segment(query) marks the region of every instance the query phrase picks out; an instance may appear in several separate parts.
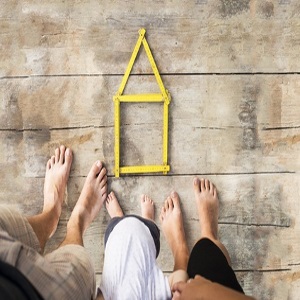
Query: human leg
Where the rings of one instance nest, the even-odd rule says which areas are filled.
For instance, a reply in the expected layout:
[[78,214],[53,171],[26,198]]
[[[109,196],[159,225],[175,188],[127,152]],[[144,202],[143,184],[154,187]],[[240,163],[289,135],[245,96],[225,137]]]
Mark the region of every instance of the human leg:
[[103,204],[106,199],[107,195],[107,182],[106,169],[99,160],[93,164],[93,165],[89,172],[84,185],[83,189],[79,198],[73,210],[70,218],[67,225],[67,233],[65,239],[60,246],[64,246],[70,244],[74,244],[83,246],[83,235],[86,230],[101,210]]
[[28,221],[28,219],[19,212],[8,206],[0,206],[0,231],[6,232],[9,236],[18,241],[26,245],[31,248],[40,253],[41,251],[40,243],[32,227]]
[[196,203],[198,212],[201,231],[200,236],[202,238],[207,238],[214,242],[218,246],[225,256],[227,260],[229,265],[231,265],[230,257],[228,252],[224,245],[219,241],[218,236],[218,228],[219,206],[219,200],[217,195],[217,191],[215,187],[209,180],[205,179],[201,179],[195,178],[193,184]]
[[51,235],[55,232],[60,216],[66,188],[72,162],[72,150],[61,145],[60,148],[55,148],[55,155],[50,158],[47,163],[44,187],[44,205],[42,213],[27,218],[39,241],[41,249],[43,250],[47,241]]
[[193,184],[196,203],[199,217],[200,227],[200,240],[197,242],[192,250],[189,260],[187,269],[189,277],[193,278],[197,275],[200,275],[210,280],[234,289],[238,291],[243,292],[230,265],[231,265],[230,257],[226,248],[218,239],[218,226],[219,202],[215,186],[208,180],[195,178]]
[[141,194],[141,215],[143,218],[151,221],[154,222],[154,203],[152,199],[148,196],[143,194],[142,196]]
[[66,295],[68,299],[89,299],[94,295],[95,289],[95,283],[94,268],[88,253],[83,246],[83,235],[88,227],[98,214],[107,196],[107,182],[106,169],[99,160],[94,163],[89,172],[80,196],[73,210],[67,225],[67,232],[64,240],[58,249],[45,256],[45,259],[49,265],[53,276],[56,277],[55,282],[59,282],[59,286],[55,289],[51,289],[51,297],[54,299],[62,299],[62,295]]
[[189,256],[189,251],[187,245],[184,229],[183,222],[182,214],[180,206],[179,197],[177,193],[173,192],[165,201],[164,205],[161,211],[160,219],[162,226],[162,230],[164,234],[171,249],[174,259],[174,271],[181,269],[182,270],[186,270]]
[[104,244],[106,245],[109,236],[116,225],[123,219],[124,215],[124,214],[116,196],[115,195],[113,191],[109,193],[105,202],[106,208],[111,218],[111,219],[107,226],[105,233],[104,240]]
[[91,299],[95,291],[95,279],[93,265],[86,249],[83,246],[82,235],[99,212],[106,197],[107,189],[107,183],[106,170],[100,162],[96,162],[92,167],[88,175],[83,189],[79,199],[73,211],[67,226],[67,234],[63,243],[59,248],[43,257],[30,247],[28,247],[11,237],[4,235],[1,241],[0,258],[16,268],[25,276],[42,296],[45,299]]

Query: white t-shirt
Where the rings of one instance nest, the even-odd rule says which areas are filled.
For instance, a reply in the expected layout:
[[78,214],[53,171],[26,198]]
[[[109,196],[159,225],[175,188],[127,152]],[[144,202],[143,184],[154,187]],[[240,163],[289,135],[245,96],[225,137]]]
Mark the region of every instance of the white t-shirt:
[[156,258],[156,250],[154,242],[149,229],[140,221],[134,217],[127,217],[118,223],[114,228],[109,237],[106,245],[103,272],[100,287],[105,300],[110,300],[114,299],[123,300],[149,300],[147,299],[160,300],[171,299],[171,292],[168,279],[157,265]]

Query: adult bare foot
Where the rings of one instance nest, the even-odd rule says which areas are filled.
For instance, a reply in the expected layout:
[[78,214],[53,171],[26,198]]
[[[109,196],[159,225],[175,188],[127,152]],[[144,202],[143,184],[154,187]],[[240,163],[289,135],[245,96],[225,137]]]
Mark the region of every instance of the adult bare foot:
[[165,201],[164,205],[161,210],[160,219],[162,226],[162,230],[171,249],[175,261],[174,266],[174,271],[181,269],[186,270],[189,254],[184,230],[182,214],[179,201],[179,197],[177,193],[173,192]]
[[153,201],[149,196],[145,195],[141,195],[141,216],[146,219],[148,219],[152,221],[154,221],[154,205]]
[[193,182],[194,191],[197,207],[199,218],[201,230],[201,236],[210,238],[216,240],[218,237],[218,222],[219,206],[219,202],[216,189],[214,185],[210,181],[206,179],[201,179],[195,178]]
[[78,226],[79,231],[83,234],[100,211],[103,204],[107,197],[107,180],[106,169],[99,160],[94,163],[89,172],[80,196],[74,208],[67,226]]
[[119,204],[118,200],[115,195],[113,191],[108,195],[108,196],[106,200],[106,208],[111,218],[117,217],[121,217],[125,215],[124,214]]
[[42,213],[27,218],[39,241],[42,252],[47,241],[54,233],[57,227],[61,213],[63,200],[65,196],[66,188],[72,162],[72,150],[61,145],[60,148],[55,148],[55,155],[48,160],[46,167],[46,172],[44,186],[44,204]]
[[209,180],[205,179],[201,179],[195,178],[193,183],[195,198],[197,204],[197,208],[198,212],[201,231],[201,238],[208,238],[216,244],[221,250],[225,256],[230,266],[231,262],[229,254],[226,248],[218,239],[218,227],[219,205],[219,200],[217,195],[217,191],[215,187]]
[[46,171],[44,187],[44,200],[43,213],[50,213],[53,218],[52,222],[48,223],[50,232],[50,237],[55,231],[61,214],[62,206],[65,196],[66,188],[72,162],[72,153],[71,149],[67,148],[63,145],[55,149],[55,155],[50,158],[47,163],[46,167]]

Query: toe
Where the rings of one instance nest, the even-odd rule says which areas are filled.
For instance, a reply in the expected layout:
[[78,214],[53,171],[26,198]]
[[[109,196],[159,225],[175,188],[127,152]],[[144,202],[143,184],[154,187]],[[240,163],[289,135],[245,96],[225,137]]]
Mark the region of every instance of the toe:
[[212,194],[213,192],[214,186],[212,182],[210,180],[209,183],[209,189]]
[[205,189],[205,180],[202,178],[201,177],[200,184],[200,192],[204,191]]
[[117,199],[114,192],[113,191],[109,194],[111,195],[111,200],[117,200]]
[[196,176],[193,181],[194,192],[199,193],[200,193],[200,182],[198,178]]
[[55,150],[55,163],[58,163],[59,161],[60,154],[60,150],[61,149],[57,148]]
[[141,198],[141,203],[145,202],[146,195],[144,194],[142,194],[140,200]]
[[107,187],[107,176],[105,175],[103,179],[100,183],[100,187],[101,189],[105,187],[106,189]]
[[70,148],[67,148],[65,152],[64,158],[64,162],[68,165],[71,166],[73,156],[72,158],[72,152]]
[[[99,172],[97,176],[98,176],[98,181],[100,181],[101,185],[104,180],[106,184],[107,179],[106,172],[106,168],[104,167],[102,167],[101,171]],[[104,166],[102,164],[100,165]]]
[[112,199],[112,192],[108,194],[106,201],[108,204]]
[[177,193],[176,192],[172,192],[171,195],[172,200],[173,204],[174,207],[178,207],[179,205],[179,197]]
[[205,189],[208,190],[209,190],[209,182],[206,178],[205,180]]
[[165,215],[165,207],[163,207],[162,206],[161,211],[159,218],[161,222],[163,222]]
[[60,146],[59,157],[59,161],[62,165],[64,163],[65,151],[65,146],[63,145]]
[[99,173],[102,167],[102,165],[100,161],[96,161],[91,168],[88,174],[88,177],[95,178]]
[[215,186],[213,184],[213,193],[212,191],[213,197],[217,197],[217,190]]
[[164,206],[165,210],[168,210],[169,208],[169,200],[168,202],[169,196],[165,201]]
[[168,197],[168,203],[169,209],[173,209],[173,205],[174,207],[173,201],[171,197]]
[[55,156],[52,156],[51,159],[51,167],[53,167],[55,163]]
[[107,197],[107,187],[106,186],[102,188],[101,191],[102,197],[103,199],[101,200],[106,201]]
[[145,203],[146,201],[151,203],[152,204],[153,204],[153,200],[147,195],[145,195]]
[[51,159],[49,159],[46,165],[46,169],[49,170],[51,167]]

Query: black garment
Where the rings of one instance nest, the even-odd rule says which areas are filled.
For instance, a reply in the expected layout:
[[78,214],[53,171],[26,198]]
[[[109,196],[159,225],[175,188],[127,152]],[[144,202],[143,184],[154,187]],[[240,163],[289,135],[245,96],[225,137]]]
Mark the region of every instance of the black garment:
[[8,264],[3,262],[0,259],[0,299],[11,300],[42,300],[42,298],[31,284],[26,278],[19,270]]
[[156,224],[152,221],[147,219],[145,219],[137,215],[124,215],[126,216],[112,218],[109,223],[105,232],[104,242],[106,246],[106,244],[108,239],[115,226],[122,220],[127,217],[134,217],[138,219],[147,226],[151,234],[155,244],[156,250],[156,258],[158,257],[160,250],[160,233],[159,229]]
[[194,247],[191,253],[188,264],[187,272],[190,278],[194,278],[196,275],[200,275],[205,278],[213,282],[215,282],[235,290],[244,294],[243,290],[238,282],[235,274],[233,270],[228,263],[226,258],[223,253],[218,246],[214,244],[211,240],[205,238],[198,241]]

